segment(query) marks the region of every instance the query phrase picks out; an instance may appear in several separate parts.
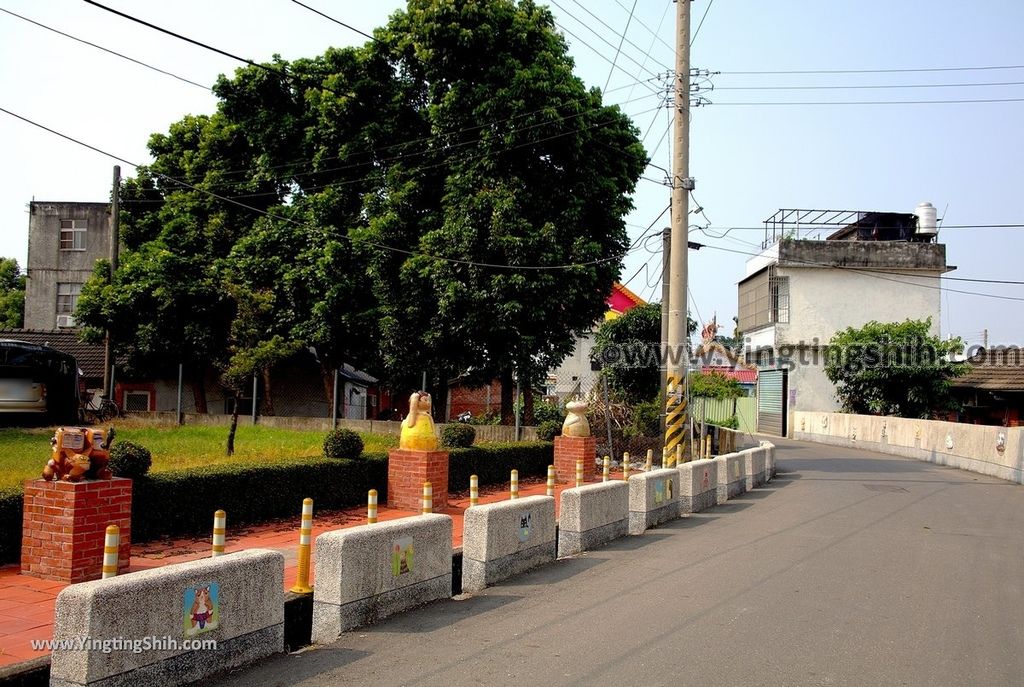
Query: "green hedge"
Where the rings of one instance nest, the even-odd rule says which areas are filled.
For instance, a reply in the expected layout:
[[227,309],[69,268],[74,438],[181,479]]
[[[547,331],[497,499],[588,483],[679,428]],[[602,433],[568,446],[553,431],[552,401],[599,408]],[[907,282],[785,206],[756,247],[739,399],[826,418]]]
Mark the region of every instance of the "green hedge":
[[[364,454],[360,460],[340,460],[321,457],[270,463],[222,464],[184,471],[152,473],[133,481],[132,542],[141,542],[167,535],[186,535],[208,533],[212,527],[213,511],[225,509],[229,529],[282,517],[299,517],[302,498],[313,498],[316,511],[342,508],[365,504],[368,490],[377,488],[383,503],[387,487],[387,454]],[[547,466],[553,462],[553,445],[547,441],[522,443],[488,444],[450,450],[449,490],[455,492],[468,490],[470,474],[477,474],[482,485],[508,482],[510,469],[519,469],[520,477],[545,476]],[[0,491],[0,562],[14,562],[20,558],[23,495],[20,490]]]
[[477,474],[480,485],[505,483],[509,481],[511,469],[518,469],[520,478],[533,476],[538,477],[546,477],[547,466],[553,463],[553,444],[549,442],[520,442],[518,443],[492,443],[451,450],[449,460],[449,491],[454,492],[468,491],[471,474]]

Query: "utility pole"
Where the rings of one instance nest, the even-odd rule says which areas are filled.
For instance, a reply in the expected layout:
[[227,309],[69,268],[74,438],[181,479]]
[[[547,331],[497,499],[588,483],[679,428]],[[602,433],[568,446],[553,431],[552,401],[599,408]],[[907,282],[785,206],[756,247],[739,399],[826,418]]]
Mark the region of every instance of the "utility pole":
[[988,329],[986,328],[984,329],[983,330],[983,347],[987,353],[988,347],[988,339],[989,341],[988,333]]
[[[111,200],[111,230],[109,250],[110,270],[110,279],[112,283],[118,266],[119,248],[119,202],[120,166],[114,165],[113,170],[113,180]],[[114,363],[112,353],[112,338],[109,328],[105,332],[104,351],[104,370],[103,393],[107,398],[113,399],[114,391],[112,387],[113,379],[112,367]]]
[[676,0],[677,18],[675,93],[675,111],[673,132],[672,217],[670,252],[665,258],[670,266],[668,329],[666,419],[664,454],[665,465],[672,464],[678,444],[685,442],[687,412],[686,389],[686,372],[688,364],[687,299],[688,213],[688,193],[693,187],[689,174],[690,60],[690,0]]
[[[667,398],[667,384],[669,367],[668,358],[665,353],[668,349],[668,338],[670,291],[671,227],[665,227],[663,231],[663,256],[661,326],[660,351],[662,355],[660,369],[660,397],[664,405]],[[666,420],[665,405],[660,414],[660,430],[663,436],[666,428]]]

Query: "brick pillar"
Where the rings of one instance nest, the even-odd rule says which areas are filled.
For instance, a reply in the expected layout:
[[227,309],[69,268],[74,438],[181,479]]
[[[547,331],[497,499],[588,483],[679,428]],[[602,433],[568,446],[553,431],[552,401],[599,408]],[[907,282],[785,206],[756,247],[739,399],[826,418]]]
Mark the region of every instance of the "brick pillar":
[[437,512],[446,508],[448,504],[448,477],[449,455],[447,451],[428,451],[404,449],[392,449],[388,453],[389,457],[388,468],[387,506],[398,509],[420,511],[422,503],[423,482],[431,482],[433,495],[433,511]]
[[105,530],[112,523],[120,528],[118,572],[126,572],[130,563],[132,480],[123,478],[109,480],[92,480],[75,483],[58,481],[50,482],[40,479],[26,481],[24,488],[24,506],[21,560],[21,574],[70,583],[99,579],[101,575]]
[[579,437],[558,435],[554,439],[554,463],[556,471],[556,480],[560,483],[574,483],[576,476],[576,461],[582,459],[584,468],[584,482],[592,482],[596,473],[595,463],[596,449],[596,439],[592,437]]

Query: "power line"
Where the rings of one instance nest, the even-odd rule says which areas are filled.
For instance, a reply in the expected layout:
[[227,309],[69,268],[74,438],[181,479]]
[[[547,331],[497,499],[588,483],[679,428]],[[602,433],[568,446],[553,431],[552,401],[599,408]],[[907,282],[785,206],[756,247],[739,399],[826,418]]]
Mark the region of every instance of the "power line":
[[208,91],[212,90],[209,87],[181,76],[139,60],[67,33],[1,7],[0,11],[54,33],[113,55],[149,69],[202,89]]
[[972,99],[948,100],[900,101],[834,101],[812,102],[724,102],[716,101],[708,104],[714,106],[832,106],[836,105],[847,106],[870,105],[913,105],[946,104],[995,103],[1024,102],[1024,98],[1000,98],[998,99]]
[[737,71],[718,71],[717,74],[728,75],[773,75],[796,74],[856,74],[879,73],[919,73],[973,71],[1004,70],[1024,69],[1024,65],[993,65],[991,66],[971,66],[923,68],[857,69],[813,70],[759,70]]
[[[997,299],[1001,300],[1020,301],[1024,302],[1024,297],[1007,296],[982,292],[978,292],[947,288],[940,285],[938,286],[884,276],[877,270],[866,269],[843,265],[836,265],[805,260],[790,259],[791,262],[809,266],[851,271],[876,278],[901,284],[942,291]],[[702,246],[710,249],[750,256],[756,258],[759,254],[715,245],[703,244]]]
[[[676,53],[676,48],[667,42],[656,32],[648,26],[637,16],[636,20],[638,24],[654,37],[654,38],[671,51],[674,57]],[[616,2],[624,11],[627,9],[621,0],[616,0]],[[671,8],[672,0],[670,1],[668,6]]]
[[[595,48],[587,42],[561,24],[557,22],[555,24],[559,29],[575,39],[600,57],[600,58],[613,65],[612,69],[617,69],[626,74],[632,79],[651,90],[655,95],[660,92],[654,89],[645,81],[636,80],[631,73],[621,66],[615,64],[605,56],[603,52]],[[653,74],[651,71],[644,68],[645,72]],[[601,38],[606,44],[607,42],[605,39]]]
[[697,28],[692,37],[690,42],[691,48],[696,39],[713,4],[714,0],[709,0],[708,4],[697,27]]
[[762,91],[775,90],[843,90],[866,89],[871,90],[876,89],[931,88],[989,87],[1004,86],[1017,86],[1024,85],[1023,81],[1011,81],[1007,82],[984,82],[962,83],[928,84],[895,84],[873,85],[810,85],[788,86],[715,86],[714,91],[729,90],[758,90]]
[[[623,43],[626,39],[626,34],[633,18],[637,0],[634,0],[626,25],[621,34],[619,43],[617,47],[615,56],[613,58],[612,67],[609,71],[603,90],[607,90],[614,71],[614,67],[622,48]],[[638,63],[642,70],[646,69],[645,64]]]
[[323,12],[303,3],[298,0],[290,0],[294,3],[328,20],[344,27],[371,40],[376,41],[378,40],[374,36],[326,14]]
[[[630,252],[635,249],[635,242],[632,247],[615,256],[583,262],[549,266],[523,265],[507,265],[491,263],[484,263],[454,258],[448,258],[399,248],[343,234],[338,237],[349,242],[362,244],[379,249],[415,257],[424,257],[455,264],[498,269],[539,271],[559,271],[597,265],[621,260]],[[135,168],[140,165],[11,111],[0,106],[1,112],[68,141]],[[308,224],[245,204],[231,198],[179,181],[178,183],[192,190],[270,218],[280,220],[299,227],[312,228]],[[667,210],[667,207],[652,223],[656,223]],[[153,172],[154,176],[163,177],[160,173]]]

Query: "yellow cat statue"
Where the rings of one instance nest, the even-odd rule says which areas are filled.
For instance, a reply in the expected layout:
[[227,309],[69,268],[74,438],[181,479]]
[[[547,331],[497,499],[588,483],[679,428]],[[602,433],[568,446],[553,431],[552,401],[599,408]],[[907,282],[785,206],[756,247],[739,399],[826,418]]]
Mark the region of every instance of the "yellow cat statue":
[[423,390],[412,394],[409,401],[409,413],[402,423],[399,449],[435,451],[439,448],[431,413],[431,396]]

